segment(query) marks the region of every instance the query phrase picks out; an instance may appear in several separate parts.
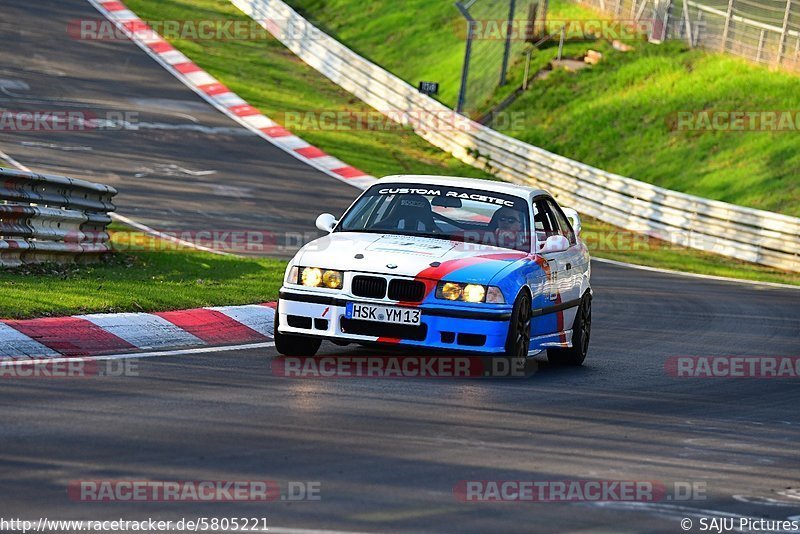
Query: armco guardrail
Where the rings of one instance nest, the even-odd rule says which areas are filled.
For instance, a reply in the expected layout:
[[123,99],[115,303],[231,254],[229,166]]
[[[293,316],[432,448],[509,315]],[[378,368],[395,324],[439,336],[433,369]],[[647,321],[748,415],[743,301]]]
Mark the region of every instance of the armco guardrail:
[[60,176],[46,175],[0,168],[0,266],[8,266],[49,261],[62,262],[97,258],[101,254],[111,250],[107,227],[112,222],[108,213],[116,209],[111,199],[118,193],[113,187]]
[[774,213],[701,198],[669,190],[603,171],[527,144],[462,117],[448,123],[448,129],[441,129],[442,117],[452,117],[454,112],[385,70],[363,58],[318,29],[280,0],[230,0],[239,8],[260,24],[309,65],[374,108],[393,117],[402,117],[420,136],[466,163],[482,168],[488,168],[498,176],[511,182],[534,185],[550,190],[562,204],[570,205],[582,213],[628,230],[643,233],[681,245],[795,272],[800,272],[800,219]]

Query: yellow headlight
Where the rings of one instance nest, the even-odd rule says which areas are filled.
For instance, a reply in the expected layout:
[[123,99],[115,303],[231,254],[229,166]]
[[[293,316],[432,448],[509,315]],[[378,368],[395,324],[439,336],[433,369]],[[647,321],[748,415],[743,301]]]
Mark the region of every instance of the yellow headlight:
[[470,284],[466,285],[463,291],[465,301],[475,303],[479,302],[483,302],[486,294],[485,286]]
[[441,289],[441,293],[444,298],[448,300],[458,300],[461,296],[462,289],[461,284],[453,283],[445,283]]
[[306,268],[302,270],[302,285],[310,287],[319,287],[322,283],[322,271],[317,268]]
[[323,284],[327,287],[331,289],[338,289],[342,287],[342,274],[338,271],[329,270],[324,272],[322,279]]

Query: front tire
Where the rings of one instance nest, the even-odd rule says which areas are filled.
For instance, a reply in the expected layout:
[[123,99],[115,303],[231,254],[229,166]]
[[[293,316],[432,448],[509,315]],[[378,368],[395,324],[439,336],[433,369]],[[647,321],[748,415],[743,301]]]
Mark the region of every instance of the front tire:
[[524,362],[527,360],[530,343],[532,311],[531,298],[527,291],[522,291],[515,301],[509,326],[509,331],[506,343],[505,351],[505,355],[508,359]]
[[279,332],[279,313],[277,308],[275,312],[273,334],[275,343],[275,347],[278,352],[285,356],[308,357],[313,357],[320,348],[322,340],[319,338],[309,337],[287,334],[283,334]]
[[572,347],[568,349],[548,349],[547,352],[548,361],[553,364],[567,366],[581,366],[584,362],[588,353],[589,342],[591,331],[591,303],[592,299],[591,295],[588,291],[582,299],[580,306],[573,325],[572,342]]

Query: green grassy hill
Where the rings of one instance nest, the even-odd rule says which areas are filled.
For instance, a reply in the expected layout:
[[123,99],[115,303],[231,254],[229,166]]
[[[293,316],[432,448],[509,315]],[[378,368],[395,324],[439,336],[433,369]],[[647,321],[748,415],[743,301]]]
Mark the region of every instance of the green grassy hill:
[[[536,83],[506,111],[524,113],[524,127],[505,133],[557,153],[614,172],[657,185],[713,199],[800,216],[800,132],[704,132],[674,131],[676,113],[683,111],[800,111],[800,77],[755,66],[735,58],[688,49],[683,43],[674,42],[659,46],[637,41],[634,52],[620,53],[604,43],[569,43],[565,54],[574,56],[591,48],[603,51],[604,58],[600,65],[574,73],[560,71]],[[288,0],[295,8],[358,52],[414,84],[421,80],[436,80],[442,83],[441,101],[454,105],[465,44],[454,29],[461,17],[450,1],[374,0],[366,4],[349,0]],[[551,1],[550,17],[561,19],[599,17],[563,0]],[[510,87],[496,93],[496,102],[521,82],[520,68],[513,70]],[[533,64],[543,66],[555,55],[554,46],[538,54]]]

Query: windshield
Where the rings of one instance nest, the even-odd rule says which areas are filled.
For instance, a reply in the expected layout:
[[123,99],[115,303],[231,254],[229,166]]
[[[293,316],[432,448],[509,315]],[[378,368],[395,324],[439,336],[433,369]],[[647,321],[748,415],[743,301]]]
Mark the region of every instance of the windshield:
[[429,237],[508,248],[526,252],[530,251],[529,222],[527,203],[524,199],[504,194],[457,187],[429,186],[414,184],[378,184],[369,189],[346,214],[336,231],[378,233]]

